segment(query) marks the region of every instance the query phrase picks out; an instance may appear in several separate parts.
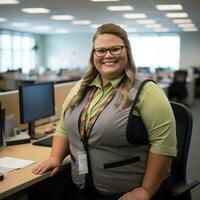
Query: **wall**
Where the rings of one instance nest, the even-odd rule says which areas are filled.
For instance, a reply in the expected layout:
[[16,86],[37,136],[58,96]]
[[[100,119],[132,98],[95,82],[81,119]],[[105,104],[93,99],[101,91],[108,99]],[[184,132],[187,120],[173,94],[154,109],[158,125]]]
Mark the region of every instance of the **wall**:
[[191,66],[200,66],[200,32],[186,32],[181,34],[180,35],[181,39],[180,56],[180,68],[184,68],[183,69],[187,68]]
[[60,35],[56,34],[58,35],[47,35],[42,39],[44,39],[43,43],[45,51],[43,55],[44,61],[43,65],[52,69],[57,70],[60,68],[66,68],[73,69],[78,67],[84,69],[88,64],[89,57],[90,51],[92,47],[92,35],[88,34],[70,34]]
[[[57,70],[62,67],[73,68],[78,67],[85,68],[88,64],[89,56],[92,45],[92,38],[93,34],[68,34],[64,35],[48,35],[44,36],[43,41],[44,48],[43,61],[43,65],[51,68]],[[187,68],[191,66],[200,66],[200,33],[189,32],[185,32],[180,34],[181,39],[180,54],[180,68]]]
[[38,46],[38,50],[36,52],[36,68],[38,68],[40,66],[45,66],[43,65],[45,61],[44,55],[47,54],[44,52],[46,52],[44,48],[44,40],[45,36],[43,35],[35,35],[36,43]]
[[[0,93],[0,101],[2,104],[6,109],[6,115],[13,114],[14,114],[16,122],[16,126],[21,128],[25,128],[27,126],[25,125],[20,124],[20,120],[19,101],[18,90],[13,90],[15,91]],[[67,83],[59,84],[54,85],[55,93],[55,98],[56,116],[55,115],[54,119],[59,119],[61,111],[62,103],[63,105],[64,100],[72,87],[75,83],[76,82],[71,82]],[[37,124],[43,123],[47,122],[51,120],[51,117],[43,120],[37,121]]]

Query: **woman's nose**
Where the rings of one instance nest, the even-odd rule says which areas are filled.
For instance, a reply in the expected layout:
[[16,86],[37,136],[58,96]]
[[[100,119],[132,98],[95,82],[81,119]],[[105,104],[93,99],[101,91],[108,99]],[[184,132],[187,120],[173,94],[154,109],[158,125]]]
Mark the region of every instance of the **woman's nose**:
[[106,57],[113,57],[113,56],[110,51],[111,50],[107,50],[105,56]]

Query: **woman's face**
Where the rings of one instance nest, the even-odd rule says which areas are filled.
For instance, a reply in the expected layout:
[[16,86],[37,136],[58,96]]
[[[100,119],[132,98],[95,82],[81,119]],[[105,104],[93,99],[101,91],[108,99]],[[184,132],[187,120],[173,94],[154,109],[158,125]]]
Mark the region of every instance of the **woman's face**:
[[[94,49],[96,49],[94,53],[93,54],[93,61],[96,68],[101,75],[102,81],[104,86],[110,80],[118,77],[123,74],[127,64],[127,52],[123,42],[122,39],[114,35],[110,34],[103,34],[97,36],[95,41],[94,42]],[[108,50],[104,50],[106,49],[110,49],[112,47],[111,52]],[[102,52],[106,53],[103,57],[102,54],[101,56]]]

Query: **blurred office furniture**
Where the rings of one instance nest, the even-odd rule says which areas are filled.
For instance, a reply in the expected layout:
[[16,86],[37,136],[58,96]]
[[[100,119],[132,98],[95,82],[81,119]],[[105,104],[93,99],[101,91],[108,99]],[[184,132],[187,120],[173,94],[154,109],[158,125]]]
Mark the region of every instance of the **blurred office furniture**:
[[38,77],[39,75],[39,71],[36,69],[31,69],[29,72],[29,76],[32,77]]
[[195,97],[199,98],[200,96],[200,67],[193,67],[193,72],[195,79]]
[[0,101],[0,146],[3,146],[5,143],[4,139],[5,141],[5,107],[2,106]]
[[[199,98],[200,96],[200,77],[198,78],[196,78],[195,83],[195,97]],[[200,76],[200,75],[199,74],[199,76]]]
[[188,95],[188,91],[186,86],[187,72],[186,70],[178,70],[174,72],[174,76],[173,81],[170,85],[168,89],[168,98],[171,100],[179,102],[184,102],[184,101]]
[[1,73],[2,80],[1,80],[3,87],[4,88],[0,88],[4,91],[10,91],[16,88],[16,80],[20,79],[22,77],[22,73],[17,71],[7,71],[9,72]]
[[171,78],[172,72],[173,71],[169,68],[166,68],[158,67],[155,69],[156,81],[158,81],[158,82],[164,78]]
[[150,68],[151,67],[137,67],[137,72],[142,73],[151,73]]
[[171,174],[174,179],[176,183],[176,184],[172,191],[173,200],[191,200],[191,189],[197,186],[200,182],[196,180],[188,180],[186,176],[187,163],[189,150],[192,133],[192,127],[193,123],[191,111],[185,106],[182,104],[175,102],[171,102],[171,104],[175,118],[176,122],[177,145],[178,151],[177,155],[173,160],[171,167]]
[[61,68],[58,73],[58,77],[59,76],[64,78],[65,77],[69,79],[70,80],[77,80],[81,79],[82,76],[79,70],[78,69],[76,70],[70,70],[66,68]]
[[40,74],[43,75],[41,77],[53,78],[57,76],[57,73],[54,71],[48,70],[46,70],[42,73],[44,74]]
[[142,78],[143,79],[144,78],[151,79],[156,81],[155,73],[153,73],[151,72],[151,68],[149,67],[137,67],[136,72],[137,72],[137,76]]
[[[25,125],[20,124],[20,119],[19,112],[20,114],[19,107],[19,99],[18,94],[19,96],[18,90],[13,90],[15,91],[5,92],[0,93],[0,97],[2,105],[3,106],[6,108],[6,115],[14,114],[16,121],[16,127],[24,129],[27,126]],[[54,84],[55,93],[55,97],[56,115],[57,120],[60,116],[61,112],[61,108],[64,101],[71,88],[75,85],[76,82],[68,82],[66,83],[58,84]],[[45,119],[39,120],[38,124],[44,123],[50,120],[52,118],[47,118],[49,119]],[[16,103],[13,103],[14,102]]]
[[58,76],[55,72],[49,71],[48,71],[38,76],[31,76],[17,72],[10,72],[2,73],[0,77],[0,90],[3,92],[8,91],[17,90],[20,85],[24,85],[36,83],[51,82],[57,83],[61,83],[73,81],[77,79],[77,78],[74,79],[70,77]]

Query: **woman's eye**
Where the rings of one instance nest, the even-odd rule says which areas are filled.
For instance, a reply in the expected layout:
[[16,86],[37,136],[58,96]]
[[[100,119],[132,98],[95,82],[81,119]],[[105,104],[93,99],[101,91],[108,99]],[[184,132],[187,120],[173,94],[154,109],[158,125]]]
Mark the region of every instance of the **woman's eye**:
[[98,52],[96,53],[103,54],[105,53],[105,50],[103,49],[101,49],[96,51]]
[[111,51],[113,52],[117,52],[121,49],[119,48],[112,48]]

